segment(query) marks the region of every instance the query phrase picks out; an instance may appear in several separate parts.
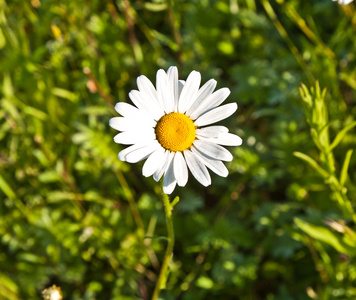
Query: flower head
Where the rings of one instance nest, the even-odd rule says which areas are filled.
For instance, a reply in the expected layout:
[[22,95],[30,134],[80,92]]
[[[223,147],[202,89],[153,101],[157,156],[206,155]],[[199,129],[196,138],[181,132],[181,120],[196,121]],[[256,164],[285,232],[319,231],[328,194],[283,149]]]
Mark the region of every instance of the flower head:
[[334,1],[338,1],[339,5],[340,4],[346,5],[352,2],[354,0],[332,0]]
[[44,300],[62,300],[63,298],[62,293],[60,287],[58,287],[55,285],[53,285],[53,286],[42,291],[42,294],[44,298]]
[[239,136],[229,133],[227,128],[223,126],[206,126],[224,119],[233,114],[237,108],[237,103],[231,103],[219,106],[230,94],[230,89],[222,88],[214,92],[217,83],[213,78],[199,88],[201,80],[200,72],[192,71],[186,81],[178,80],[178,71],[176,67],[170,67],[167,72],[161,69],[157,72],[156,89],[149,79],[142,75],[137,78],[138,90],[130,91],[129,96],[135,106],[122,102],[116,104],[115,109],[123,117],[115,117],[110,120],[110,126],[121,132],[113,138],[116,143],[131,145],[118,154],[119,160],[135,163],[145,159],[142,172],[145,177],[152,176],[157,182],[164,174],[163,185],[164,193],[171,194],[176,185],[185,186],[188,179],[188,168],[196,179],[206,187],[212,183],[207,167],[219,175],[224,177],[228,176],[228,171],[222,161],[232,161],[232,154],[220,145],[237,146],[241,145],[242,140]]

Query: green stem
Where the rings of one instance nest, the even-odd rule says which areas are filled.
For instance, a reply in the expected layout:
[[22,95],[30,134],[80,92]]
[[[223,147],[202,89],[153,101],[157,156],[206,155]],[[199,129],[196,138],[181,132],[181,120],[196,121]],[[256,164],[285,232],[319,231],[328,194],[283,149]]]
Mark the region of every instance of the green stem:
[[116,175],[118,180],[122,187],[129,204],[130,208],[132,214],[136,224],[142,235],[143,235],[145,231],[144,224],[143,222],[139,211],[133,195],[127,182],[124,176],[120,170],[114,170]]
[[172,208],[169,199],[168,195],[162,193],[162,199],[164,206],[166,218],[167,231],[168,237],[168,242],[164,258],[161,269],[154,291],[152,298],[152,300],[157,300],[165,279],[168,268],[169,263],[173,254],[174,238],[174,232],[172,218]]
[[168,15],[169,19],[168,19],[172,29],[174,38],[175,41],[178,46],[177,56],[177,60],[180,65],[182,61],[182,50],[181,52],[182,40],[181,35],[179,29],[179,22],[176,17],[176,13],[174,11],[174,0],[169,0],[167,1],[168,7]]
[[311,82],[315,81],[314,78],[313,74],[309,71],[309,69],[306,64],[303,57],[296,46],[288,35],[287,31],[284,28],[282,24],[278,19],[277,14],[276,14],[268,0],[262,0],[262,4],[268,16],[272,21],[277,30],[284,40],[300,66],[305,72],[307,76],[309,81]]

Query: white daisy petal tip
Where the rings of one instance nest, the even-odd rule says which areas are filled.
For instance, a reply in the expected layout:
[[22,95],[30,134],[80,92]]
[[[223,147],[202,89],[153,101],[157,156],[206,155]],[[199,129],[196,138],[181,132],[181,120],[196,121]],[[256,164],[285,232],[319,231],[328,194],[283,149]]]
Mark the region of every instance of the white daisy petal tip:
[[121,114],[120,111],[120,106],[121,106],[123,102],[119,102],[118,104],[117,102],[114,108],[116,111],[117,112],[120,114]]
[[174,72],[178,73],[178,68],[175,66],[170,66],[167,71],[167,75],[168,74],[172,72]]
[[234,134],[228,133],[224,133],[212,138],[201,136],[199,138],[200,140],[204,140],[209,141],[215,143],[219,145],[228,146],[238,146],[242,145],[242,138]]
[[176,186],[176,181],[173,182],[168,185],[164,186],[163,187],[163,191],[165,194],[170,195],[174,190]]
[[193,175],[197,180],[199,182],[204,186],[209,186],[211,183],[211,178],[207,169],[204,163],[195,155],[189,150],[185,151],[184,152],[184,156],[188,166],[190,170]]
[[170,195],[177,185],[183,187],[187,184],[189,171],[197,181],[207,188],[211,183],[211,179],[208,169],[220,176],[225,177],[230,173],[222,161],[232,161],[233,155],[222,146],[238,146],[242,145],[242,139],[238,136],[229,132],[228,128],[219,125],[207,126],[231,116],[238,108],[237,103],[232,103],[221,105],[230,94],[230,89],[225,87],[213,92],[217,84],[216,79],[210,79],[200,87],[201,79],[201,73],[194,70],[188,76],[186,81],[179,79],[177,67],[171,66],[166,72],[162,69],[157,71],[155,85],[143,74],[136,79],[138,90],[130,91],[129,96],[133,105],[124,102],[116,104],[115,109],[121,116],[109,119],[109,125],[120,132],[113,138],[116,143],[129,145],[118,154],[118,158],[129,163],[134,163],[145,160],[142,169],[142,176],[147,177],[152,176],[157,183],[163,176],[163,192]]
[[158,145],[154,142],[147,144],[138,149],[131,152],[126,155],[125,160],[130,163],[136,163],[150,156],[154,151],[158,149],[159,145]]
[[161,161],[163,165],[164,161],[164,160],[161,159],[164,158],[165,153],[164,149],[160,147],[156,150],[148,157],[143,166],[142,173],[143,176],[146,177],[152,176],[160,167],[161,166],[157,164],[157,161]]
[[116,117],[112,118],[109,120],[109,126],[113,128],[115,128],[112,126],[116,126],[114,124],[114,121]]
[[243,142],[242,138],[236,135],[237,139],[236,137],[236,144],[232,145],[235,146],[240,146],[244,143]]
[[123,162],[125,162],[125,156],[119,153],[118,155],[118,159]]
[[228,175],[228,170],[224,164],[223,165],[222,161],[214,159],[206,155],[193,146],[191,149],[191,150],[207,167],[211,170],[218,175],[222,177],[227,177]]
[[176,152],[173,162],[173,167],[174,175],[176,179],[178,185],[182,187],[185,186],[188,180],[188,169],[185,161],[183,156],[181,152]]
[[346,5],[350,4],[353,0],[332,0],[334,1],[338,1],[339,4]]
[[164,193],[169,194],[171,194],[175,188],[177,181],[174,174],[174,156],[173,159],[168,165],[163,179],[163,189]]
[[196,101],[199,88],[201,80],[201,76],[200,72],[194,71],[192,71],[189,75],[183,87],[179,97],[178,110],[180,113],[184,114],[193,104]]

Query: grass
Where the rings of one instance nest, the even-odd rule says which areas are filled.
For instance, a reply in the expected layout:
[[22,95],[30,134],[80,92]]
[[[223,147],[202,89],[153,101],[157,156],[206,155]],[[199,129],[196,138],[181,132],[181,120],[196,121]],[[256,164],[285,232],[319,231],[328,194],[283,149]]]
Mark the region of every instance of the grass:
[[113,142],[114,131],[108,125],[109,118],[117,115],[113,108],[117,101],[129,102],[128,92],[136,87],[135,78],[143,73],[154,83],[156,70],[178,65],[180,78],[184,79],[193,69],[202,73],[202,83],[214,77],[220,87],[229,87],[232,92],[227,101],[239,103],[238,112],[223,123],[244,140],[242,147],[229,147],[235,159],[227,164],[230,175],[225,179],[212,174],[212,185],[205,189],[191,177],[186,187],[176,189],[170,200],[178,195],[180,200],[175,206],[172,215],[175,233],[174,257],[170,263],[166,287],[161,293],[161,299],[356,299],[355,234],[356,158],[353,152],[355,148],[356,32],[355,2],[345,6],[332,1],[217,0],[195,1],[112,1],[0,0],[0,299],[42,299],[41,291],[55,284],[61,288],[65,299],[151,299],[167,244],[164,208],[160,199],[160,184],[142,176],[142,163],[130,164],[119,161],[116,154],[124,147]]

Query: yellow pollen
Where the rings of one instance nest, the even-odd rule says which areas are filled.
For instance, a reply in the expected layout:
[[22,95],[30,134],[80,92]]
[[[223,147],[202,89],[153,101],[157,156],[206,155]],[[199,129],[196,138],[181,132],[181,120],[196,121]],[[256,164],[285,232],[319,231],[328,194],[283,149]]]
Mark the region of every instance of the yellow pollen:
[[161,146],[166,149],[175,152],[179,151],[183,151],[187,149],[191,146],[195,139],[196,134],[195,131],[195,126],[192,120],[187,116],[183,114],[179,113],[172,113],[165,115],[158,121],[155,129],[156,137]]

